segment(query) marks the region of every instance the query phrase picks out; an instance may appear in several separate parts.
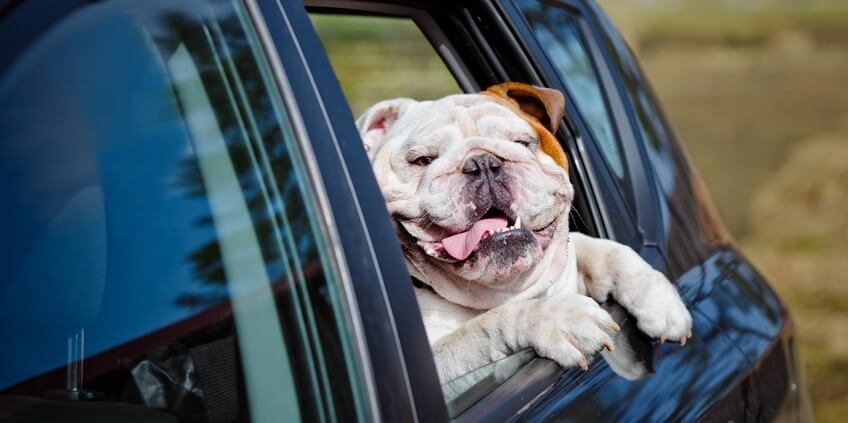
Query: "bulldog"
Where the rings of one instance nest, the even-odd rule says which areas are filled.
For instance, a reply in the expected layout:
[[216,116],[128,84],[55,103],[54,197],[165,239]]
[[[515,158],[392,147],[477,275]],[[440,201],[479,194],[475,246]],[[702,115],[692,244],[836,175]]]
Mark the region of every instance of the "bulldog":
[[[673,340],[684,344],[691,335],[692,318],[673,285],[627,246],[569,231],[569,214],[575,190],[569,180],[567,156],[553,134],[563,117],[564,97],[559,91],[517,83],[495,85],[483,93],[453,95],[429,102],[400,98],[379,102],[367,110],[356,123],[402,245],[409,272],[425,285],[415,290],[441,381],[446,382],[527,347],[563,366],[586,369],[594,354],[604,349],[613,351],[619,325],[599,304],[611,297],[636,318],[638,329],[661,342]],[[604,355],[619,374],[635,376],[627,363]]]

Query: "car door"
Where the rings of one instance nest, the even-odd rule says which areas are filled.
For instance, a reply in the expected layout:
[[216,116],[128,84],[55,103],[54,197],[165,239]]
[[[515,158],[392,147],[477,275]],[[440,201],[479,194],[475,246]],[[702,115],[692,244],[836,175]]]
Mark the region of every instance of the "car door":
[[[544,2],[565,17],[548,23],[549,29],[570,31],[570,60],[577,60],[583,69],[583,87],[568,85],[574,75],[563,76],[561,64],[549,56],[552,45],[542,43],[544,37],[534,29],[526,13],[537,2],[468,2],[454,5],[355,1],[337,2],[308,1],[315,11],[406,18],[414,22],[433,44],[462,89],[472,92],[492,83],[511,79],[540,83],[558,88],[567,94],[568,119],[561,136],[575,166],[573,177],[580,190],[578,210],[587,219],[574,225],[589,233],[608,237],[631,246],[658,269],[669,271],[664,240],[669,209],[663,212],[657,188],[656,175],[636,133],[635,108],[616,85],[622,83],[601,46],[595,12],[582,2]],[[663,344],[653,349],[657,374],[639,381],[627,381],[617,376],[602,362],[596,362],[587,376],[571,370],[563,372],[548,393],[536,398],[558,372],[527,365],[519,376],[491,383],[471,399],[446,393],[450,415],[460,420],[500,419],[513,416],[532,420],[553,418],[618,420],[623,419],[694,419],[707,414],[747,372],[752,363],[727,336],[726,314],[718,309],[714,301],[702,301],[712,288],[723,285],[726,275],[719,267],[721,254],[709,260],[697,260],[681,272],[670,271],[695,315],[695,339],[683,349]],[[774,296],[756,294],[746,298],[764,302],[759,324],[773,331],[782,327]],[[691,226],[697,214],[691,209],[675,219]],[[749,285],[759,294],[764,293],[761,280],[753,279]],[[556,41],[555,33],[548,33],[546,41]],[[585,104],[587,97],[596,99],[594,104]],[[541,11],[542,19],[552,11]]]
[[[624,419],[687,419],[708,416],[717,404],[739,396],[728,395],[753,363],[734,342],[741,336],[727,337],[729,332],[744,326],[729,325],[724,317],[735,315],[720,309],[730,304],[745,310],[745,300],[758,301],[759,319],[754,327],[780,331],[782,323],[776,300],[744,262],[735,261],[735,273],[725,271],[727,255],[718,255],[687,270],[677,278],[682,293],[694,311],[696,338],[685,349],[663,344],[654,349],[656,375],[639,381],[627,381],[613,374],[603,361],[597,361],[586,375],[573,370],[561,372],[540,359],[521,361],[521,354],[510,358],[521,362],[517,372],[487,388],[463,409],[442,408],[443,387],[439,386],[409,280],[385,208],[351,120],[343,117],[351,115],[326,56],[302,6],[259,2],[261,14],[272,17],[276,7],[287,25],[267,28],[282,59],[298,53],[303,62],[281,61],[300,101],[310,131],[311,145],[332,210],[347,265],[351,270],[351,284],[360,313],[378,407],[383,417],[443,421],[449,412],[459,420],[502,419],[511,416],[529,420],[554,418],[619,420]],[[645,259],[665,269],[663,251],[654,244],[662,224],[654,208],[660,197],[650,189],[654,175],[638,142],[620,145],[629,180],[614,180],[609,157],[572,89],[561,82],[531,38],[525,38],[531,31],[518,14],[510,14],[510,3],[471,2],[453,7],[405,4],[399,7],[383,2],[315,2],[316,6],[413,18],[444,56],[452,58],[451,70],[466,91],[501,80],[516,79],[558,86],[569,96],[570,118],[561,135],[575,162],[575,180],[586,191],[577,206],[588,219],[575,225],[587,232],[611,237],[638,249]],[[626,114],[633,129],[633,106],[608,86],[618,81],[611,67],[598,78],[612,116],[612,124],[623,138],[638,139],[622,120]],[[582,30],[594,35],[598,29],[589,8],[576,7]],[[588,57],[597,68],[608,66],[603,52],[586,37]],[[476,49],[460,44],[446,29],[465,31]],[[477,60],[458,60],[462,47],[485,57]],[[743,397],[743,412],[748,412],[759,397]],[[358,263],[366,263],[361,274],[354,272]],[[771,350],[777,354],[785,351],[782,344]],[[287,39],[279,33],[286,31],[293,37]]]
[[[529,28],[523,27],[521,14],[511,16],[500,9],[507,6],[485,2],[470,2],[448,7],[406,3],[402,6],[384,2],[314,2],[307,3],[318,12],[403,18],[413,21],[432,42],[462,88],[473,92],[488,84],[510,79],[529,81],[558,87],[568,95],[568,120],[561,134],[574,165],[574,180],[579,189],[579,216],[586,218],[574,222],[575,227],[591,234],[607,236],[634,247],[647,259],[663,268],[662,258],[655,248],[645,247],[635,211],[626,200],[626,190],[642,184],[632,182],[631,174],[638,174],[635,170],[619,171],[621,178],[615,182],[593,132],[583,118],[577,97],[557,79],[556,73],[544,74],[545,56],[529,54],[526,48],[535,40],[518,37]],[[543,360],[528,360],[521,363],[519,372],[482,388],[474,395],[452,395],[446,390],[450,414],[460,420],[501,419],[515,416],[519,410],[524,410],[524,417],[564,416],[585,417],[605,410],[611,418],[626,411],[632,416],[644,416],[653,409],[633,405],[629,402],[615,403],[613,396],[604,395],[602,401],[584,401],[607,384],[613,385],[612,391],[644,392],[644,396],[657,399],[691,381],[682,373],[677,373],[677,385],[668,384],[678,369],[687,363],[687,358],[678,353],[662,359],[662,375],[640,383],[628,383],[616,375],[601,361],[597,361],[587,376],[573,370],[562,371],[546,367]],[[687,351],[710,352],[705,360],[715,362],[727,354],[738,354],[721,338],[702,345],[691,344]],[[735,371],[741,371],[748,363],[742,363],[726,371],[718,371],[715,384],[700,388],[708,390],[723,382]],[[685,416],[699,415],[704,408],[682,406],[669,409]],[[715,333],[715,326],[701,320],[699,331]],[[529,402],[555,382],[554,388],[531,406]],[[639,169],[644,179],[645,168],[636,160],[625,169]],[[563,415],[553,413],[549,401],[562,408]],[[657,386],[666,386],[666,391],[660,390]],[[629,160],[622,152],[621,160]]]

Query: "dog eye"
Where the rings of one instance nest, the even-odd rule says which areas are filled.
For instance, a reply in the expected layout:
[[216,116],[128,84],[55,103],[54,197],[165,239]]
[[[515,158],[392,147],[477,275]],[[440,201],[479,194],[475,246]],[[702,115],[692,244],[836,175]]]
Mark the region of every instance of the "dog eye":
[[513,141],[527,148],[529,148],[533,141],[530,140],[525,140],[519,139]]
[[418,166],[426,166],[432,163],[435,158],[436,157],[430,156],[422,156],[415,159],[410,162],[411,163]]

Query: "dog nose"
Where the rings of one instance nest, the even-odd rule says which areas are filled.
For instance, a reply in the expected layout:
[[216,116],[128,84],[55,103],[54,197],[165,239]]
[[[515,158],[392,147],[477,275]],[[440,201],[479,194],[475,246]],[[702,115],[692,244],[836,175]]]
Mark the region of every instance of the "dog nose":
[[500,158],[491,153],[487,152],[470,157],[463,163],[462,169],[463,173],[470,174],[493,173],[497,173],[498,169],[502,167],[503,163]]

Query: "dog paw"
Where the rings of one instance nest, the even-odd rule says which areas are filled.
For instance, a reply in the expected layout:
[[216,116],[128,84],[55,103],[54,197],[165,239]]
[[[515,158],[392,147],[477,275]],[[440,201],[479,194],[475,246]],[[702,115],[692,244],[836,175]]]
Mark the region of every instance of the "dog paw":
[[646,334],[662,343],[669,341],[676,341],[684,345],[692,335],[692,318],[690,314],[675,288],[663,274],[653,269],[650,269],[632,276],[619,290],[617,300],[637,319],[637,327]]
[[527,319],[519,324],[523,347],[533,347],[538,355],[552,360],[564,367],[578,367],[586,371],[593,355],[603,348],[612,351],[614,347],[612,335],[620,329],[612,317],[591,298],[580,295],[571,296],[532,301],[532,315],[521,316]]

